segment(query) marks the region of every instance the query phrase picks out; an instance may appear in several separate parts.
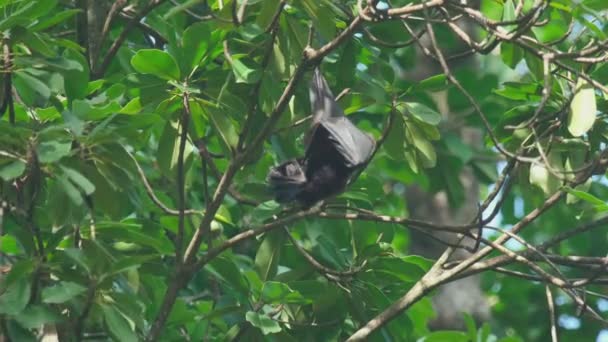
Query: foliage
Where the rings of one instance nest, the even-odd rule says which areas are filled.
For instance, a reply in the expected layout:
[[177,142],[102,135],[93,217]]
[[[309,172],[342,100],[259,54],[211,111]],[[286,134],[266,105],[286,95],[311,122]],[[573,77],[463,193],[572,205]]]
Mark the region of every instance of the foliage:
[[[605,266],[606,228],[606,112],[608,108],[607,6],[603,0],[482,1],[479,9],[451,0],[377,2],[314,0],[120,1],[83,5],[84,1],[0,0],[2,71],[0,107],[0,333],[13,341],[31,341],[54,329],[62,341],[94,337],[124,340],[328,340],[367,337],[361,328],[382,312],[388,315],[369,331],[371,340],[426,341],[548,341],[552,325],[564,340],[594,340],[601,328],[606,304],[601,271]],[[269,166],[301,154],[308,110],[308,72],[319,63],[335,94],[350,89],[338,102],[355,123],[380,141],[374,159],[345,193],[313,209],[279,208],[264,183]],[[494,321],[478,326],[466,316],[466,331],[430,331],[427,324],[435,315],[430,301],[435,287],[467,275],[484,272],[484,289],[492,300]],[[482,222],[449,226],[409,220],[402,188],[415,184],[430,192],[444,192],[455,209],[465,200],[461,171],[472,170],[483,189]],[[442,230],[469,235],[480,225],[485,227],[481,249],[465,260],[448,266],[409,253],[409,229]],[[427,57],[436,59],[436,75],[415,81],[400,76],[413,73]],[[486,142],[480,147],[463,140],[458,132],[464,126],[486,131]],[[557,324],[551,321],[543,283],[554,293]],[[452,63],[459,55],[474,55],[477,65]],[[445,93],[449,117],[442,115],[436,94]],[[510,228],[515,237],[493,227]]]

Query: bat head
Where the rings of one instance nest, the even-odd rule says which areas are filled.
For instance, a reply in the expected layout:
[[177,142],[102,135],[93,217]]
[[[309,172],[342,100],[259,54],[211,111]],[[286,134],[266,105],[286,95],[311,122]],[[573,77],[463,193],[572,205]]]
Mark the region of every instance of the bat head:
[[275,200],[280,203],[290,202],[296,199],[301,190],[303,185],[307,182],[305,171],[306,161],[302,158],[288,161],[278,166],[271,168],[267,177],[267,181],[270,185],[275,195]]

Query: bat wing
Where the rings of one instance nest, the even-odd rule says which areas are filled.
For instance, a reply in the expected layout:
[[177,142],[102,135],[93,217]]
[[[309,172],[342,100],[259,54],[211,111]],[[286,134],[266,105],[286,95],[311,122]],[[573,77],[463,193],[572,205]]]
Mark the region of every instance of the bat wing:
[[305,166],[303,160],[291,160],[284,163],[271,169],[267,177],[267,180],[274,192],[276,201],[281,203],[293,201],[300,192],[302,188],[307,181],[304,170]]
[[313,127],[307,150],[307,156],[311,156],[314,151],[321,153],[327,153],[327,149],[331,146],[319,146],[327,142],[343,157],[345,164],[348,168],[355,168],[367,162],[374,150],[375,142],[372,138],[360,130],[346,117],[336,101],[326,81],[322,75],[319,68],[315,68],[310,88],[310,99],[313,112]]
[[328,140],[336,151],[343,157],[346,167],[353,169],[365,164],[371,157],[373,153],[375,145],[375,141],[368,135],[359,129],[346,117],[343,117],[321,122],[319,125],[323,127],[328,133]]

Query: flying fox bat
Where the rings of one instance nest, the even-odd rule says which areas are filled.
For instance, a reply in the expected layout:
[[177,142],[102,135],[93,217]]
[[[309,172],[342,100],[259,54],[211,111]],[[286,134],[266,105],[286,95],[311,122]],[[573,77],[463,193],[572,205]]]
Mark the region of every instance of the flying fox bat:
[[340,193],[344,191],[352,176],[367,164],[373,153],[375,146],[375,140],[360,130],[346,117],[336,101],[326,81],[317,67],[314,72],[310,88],[310,98],[313,115],[312,126],[307,141],[307,147],[304,157],[288,161],[278,166],[271,168],[267,179],[275,195],[275,200],[280,203],[286,203],[295,201],[304,206],[309,207],[321,200]]

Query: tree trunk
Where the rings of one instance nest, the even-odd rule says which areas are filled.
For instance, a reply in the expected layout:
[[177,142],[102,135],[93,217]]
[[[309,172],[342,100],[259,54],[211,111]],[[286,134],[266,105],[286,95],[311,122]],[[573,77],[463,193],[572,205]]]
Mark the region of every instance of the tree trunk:
[[[476,321],[487,321],[490,317],[490,307],[486,298],[480,287],[480,279],[477,275],[443,285],[432,299],[437,316],[431,323],[431,329],[465,329],[463,313],[467,313],[474,317]],[[432,194],[426,193],[420,188],[416,186],[408,187],[406,197],[410,213],[412,218],[433,222],[439,224],[454,224],[469,223],[477,214],[479,199],[479,185],[470,167],[465,167],[459,176],[465,190],[465,202],[458,208],[451,208],[448,202],[447,194],[443,192]],[[435,259],[445,250],[446,245],[438,242],[419,232],[412,231],[411,236],[410,252],[416,254]],[[440,66],[430,58],[426,58],[419,49],[416,67],[412,72],[404,73],[403,77],[410,79],[420,80],[442,72]],[[462,141],[474,147],[482,145],[482,135],[480,131],[465,126],[459,131]],[[438,108],[442,113],[449,127],[450,110],[445,91],[433,94]],[[456,235],[443,232],[430,232],[438,239],[454,244],[458,242]],[[450,68],[457,68],[465,65],[470,68],[474,67],[474,58],[459,59],[450,64]],[[452,260],[466,258],[470,253],[463,249],[459,249],[451,256]],[[473,36],[475,36],[466,21],[459,21],[458,25]],[[475,242],[470,239],[464,239],[460,244],[474,246]],[[428,37],[423,36],[420,41],[430,48]],[[443,51],[446,55],[450,53]]]

